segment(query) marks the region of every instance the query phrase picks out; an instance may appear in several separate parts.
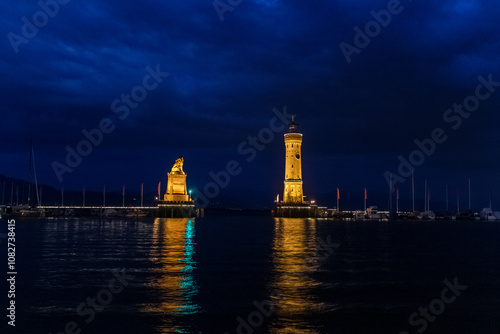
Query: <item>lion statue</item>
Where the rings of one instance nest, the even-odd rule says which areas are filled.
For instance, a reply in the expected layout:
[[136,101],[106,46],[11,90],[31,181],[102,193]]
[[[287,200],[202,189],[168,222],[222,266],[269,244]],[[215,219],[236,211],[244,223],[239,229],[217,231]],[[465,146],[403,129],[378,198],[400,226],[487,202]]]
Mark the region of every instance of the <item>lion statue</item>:
[[184,174],[183,169],[183,164],[184,160],[183,157],[178,157],[180,158],[177,158],[171,170],[171,173],[180,174]]

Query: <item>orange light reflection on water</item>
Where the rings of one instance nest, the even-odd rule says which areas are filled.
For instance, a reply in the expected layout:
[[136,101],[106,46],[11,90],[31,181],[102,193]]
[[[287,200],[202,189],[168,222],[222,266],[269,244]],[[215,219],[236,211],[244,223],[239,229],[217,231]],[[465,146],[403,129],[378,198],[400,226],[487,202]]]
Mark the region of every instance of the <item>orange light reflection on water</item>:
[[156,312],[165,314],[165,327],[161,329],[162,332],[189,333],[190,327],[187,323],[182,325],[183,321],[179,321],[179,317],[187,316],[199,312],[201,307],[193,300],[198,293],[198,287],[193,272],[196,267],[196,263],[193,259],[195,252],[195,224],[193,219],[168,219],[158,218],[154,220],[153,233],[153,244],[150,256],[151,261],[160,265],[157,274],[150,284],[152,288],[157,290],[157,295],[161,301],[157,304],[150,305],[146,308],[146,312]]
[[311,275],[317,270],[319,265],[316,260],[318,249],[316,238],[316,223],[314,219],[275,218],[275,235],[273,245],[273,270],[275,274],[270,287],[274,310],[274,320],[270,327],[270,333],[310,333],[315,331],[314,326],[307,321],[314,314],[322,310],[322,303],[313,295],[312,291],[318,284]]

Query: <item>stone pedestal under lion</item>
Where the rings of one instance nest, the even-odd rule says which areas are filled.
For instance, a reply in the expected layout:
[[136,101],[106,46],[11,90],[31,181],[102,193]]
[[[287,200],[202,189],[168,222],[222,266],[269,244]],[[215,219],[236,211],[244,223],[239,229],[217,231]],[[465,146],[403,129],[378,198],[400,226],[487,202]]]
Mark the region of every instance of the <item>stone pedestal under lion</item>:
[[187,191],[186,179],[187,175],[183,170],[184,159],[180,156],[175,162],[168,176],[167,189],[164,195],[163,201],[159,201],[158,206],[157,217],[166,218],[190,218],[195,216],[196,212],[194,203]]
[[184,202],[189,201],[189,196],[187,190],[186,180],[187,174],[183,170],[183,163],[184,161],[182,157],[179,157],[176,161],[168,175],[168,179],[167,188],[166,192],[164,196],[164,201],[173,202]]

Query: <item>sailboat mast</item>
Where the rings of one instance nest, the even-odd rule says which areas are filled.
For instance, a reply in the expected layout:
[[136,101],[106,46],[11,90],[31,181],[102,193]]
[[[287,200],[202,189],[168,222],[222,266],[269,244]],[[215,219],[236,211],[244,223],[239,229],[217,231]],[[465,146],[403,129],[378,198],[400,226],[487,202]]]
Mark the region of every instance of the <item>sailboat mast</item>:
[[448,201],[449,203],[448,192],[448,185],[446,185],[446,211],[450,210],[449,209],[449,205]]
[[393,184],[393,176],[391,172],[390,179],[390,185],[389,202],[389,212],[392,212],[392,200]]
[[397,188],[396,193],[397,191],[396,202],[396,212],[398,215],[399,211],[399,188]]
[[31,194],[31,173],[32,155],[32,139],[30,139],[30,145],[29,162],[29,169],[28,186],[28,206],[30,206]]
[[469,210],[471,210],[471,191],[470,178],[468,179],[468,183],[469,199]]
[[425,180],[424,198],[424,212],[428,211],[427,210],[427,180]]
[[430,188],[428,189],[427,204],[427,210],[430,211]]
[[37,202],[38,206],[41,206],[41,200],[38,189],[38,185],[36,169],[35,157],[34,152],[33,145],[31,146],[32,154],[33,168],[35,183],[35,189],[37,197]]
[[412,212],[415,212],[415,206],[414,189],[414,172],[412,169]]

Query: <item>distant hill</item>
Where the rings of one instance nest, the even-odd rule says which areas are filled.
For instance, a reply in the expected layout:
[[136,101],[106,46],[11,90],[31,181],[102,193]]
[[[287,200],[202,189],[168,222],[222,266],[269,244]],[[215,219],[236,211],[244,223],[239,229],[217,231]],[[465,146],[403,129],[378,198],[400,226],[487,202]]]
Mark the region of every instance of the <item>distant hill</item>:
[[[275,192],[264,190],[260,191],[243,188],[227,188],[220,190],[219,195],[210,200],[209,204],[204,207],[208,209],[266,210],[272,210],[276,196]],[[13,204],[27,204],[29,186],[26,181],[0,175],[0,204],[6,205]],[[340,210],[354,210],[363,209],[363,192],[340,191]],[[42,184],[37,187],[42,205],[61,205],[62,199],[61,189]],[[378,206],[380,210],[387,210],[389,202],[388,193],[368,192],[367,206]],[[336,190],[331,192],[323,193],[317,195],[307,194],[309,199],[314,198],[319,206],[336,207]],[[64,189],[64,205],[83,205],[83,190]],[[85,204],[99,206],[103,204],[103,191],[85,191]],[[122,191],[106,191],[106,206],[122,206]],[[127,189],[125,195],[125,206],[140,205],[140,191]],[[155,206],[157,202],[157,193],[153,191],[144,193],[144,206]],[[411,198],[407,196],[401,196],[399,202],[399,210],[411,210]],[[445,210],[445,203],[431,202],[431,210]],[[37,205],[37,198],[34,183],[31,187],[31,205]],[[416,210],[423,210],[423,199],[416,198]],[[393,194],[393,209],[396,209],[396,194]],[[204,203],[202,200],[197,203]]]
[[[28,204],[28,196],[29,182],[0,175],[0,203],[4,205],[15,204]],[[43,184],[38,184],[38,193],[42,205],[61,205],[62,201],[62,190]],[[64,189],[64,205],[83,205],[83,190],[78,190]],[[85,205],[90,206],[97,206],[103,204],[103,191],[93,191],[85,190]],[[106,205],[111,206],[122,206],[122,191],[106,191]],[[126,190],[125,197],[125,206],[140,205],[140,191]],[[156,205],[156,200],[157,194],[153,192],[148,192],[144,194],[144,206]],[[34,182],[31,185],[31,205],[37,205],[38,202]]]
[[[273,205],[273,200],[274,196],[272,192],[256,191],[245,189],[222,189],[218,196],[210,200],[206,208],[211,209],[230,209],[271,210]],[[0,175],[0,204],[6,205],[15,204],[28,204],[28,193],[29,185],[27,181],[21,180]],[[62,190],[43,184],[38,184],[38,191],[42,205],[61,205],[62,201]],[[83,190],[64,189],[64,205],[83,205]],[[94,205],[98,206],[103,204],[103,192],[85,190],[85,205],[90,206]],[[106,206],[122,206],[122,191],[106,191]],[[140,205],[140,191],[129,190],[127,189],[125,193],[125,206]],[[144,206],[155,206],[157,203],[157,192],[144,192]],[[37,202],[36,187],[33,182],[31,185],[31,204],[36,206]],[[11,198],[11,188],[12,190],[12,201]]]

